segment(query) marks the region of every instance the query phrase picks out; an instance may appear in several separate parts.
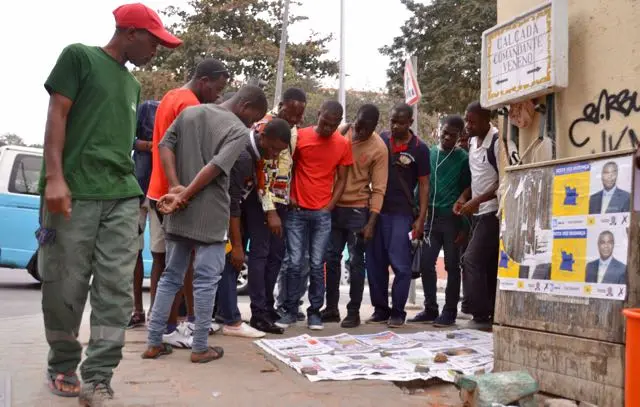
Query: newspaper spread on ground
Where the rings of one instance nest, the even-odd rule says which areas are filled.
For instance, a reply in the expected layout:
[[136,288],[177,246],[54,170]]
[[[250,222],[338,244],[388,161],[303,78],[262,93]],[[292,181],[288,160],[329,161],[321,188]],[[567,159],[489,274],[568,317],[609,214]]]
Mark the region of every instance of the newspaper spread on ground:
[[[389,331],[368,335],[350,335],[345,333],[326,337],[313,337],[306,335],[284,339],[263,339],[255,341],[257,346],[306,377],[312,382],[324,380],[354,380],[359,379],[397,381],[425,380],[436,378],[453,383],[457,374],[478,374],[491,372],[493,368],[493,347],[492,334],[473,330],[457,330],[455,331],[430,331],[407,334],[399,334]],[[446,362],[439,363],[434,360],[437,354],[446,355]]]

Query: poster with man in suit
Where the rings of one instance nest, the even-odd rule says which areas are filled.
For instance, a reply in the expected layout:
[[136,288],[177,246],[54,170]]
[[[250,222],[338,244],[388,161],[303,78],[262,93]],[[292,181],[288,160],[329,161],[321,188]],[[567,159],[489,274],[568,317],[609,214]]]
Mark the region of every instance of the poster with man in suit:
[[[611,230],[605,230],[597,234],[597,247],[598,257],[594,260],[588,262],[586,266],[586,275],[585,282],[589,283],[606,284],[626,284],[626,264],[617,258],[626,258],[626,254],[624,250],[616,249],[616,237]],[[620,240],[626,237],[618,233]],[[625,249],[627,245],[620,242]],[[593,244],[589,244],[590,250]]]
[[631,176],[632,172],[627,159],[620,163],[616,159],[605,161],[601,169],[596,165],[592,165],[591,182],[591,187],[592,193],[589,200],[589,214],[606,214],[630,212],[630,198]]

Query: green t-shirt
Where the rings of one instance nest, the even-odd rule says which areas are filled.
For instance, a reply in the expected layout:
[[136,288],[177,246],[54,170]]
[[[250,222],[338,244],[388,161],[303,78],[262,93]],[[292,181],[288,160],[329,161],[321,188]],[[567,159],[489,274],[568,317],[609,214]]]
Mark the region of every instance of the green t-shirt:
[[471,180],[468,157],[468,153],[460,148],[456,148],[449,153],[442,151],[438,146],[430,147],[430,161],[431,165],[430,184],[430,196],[429,201],[430,213],[434,213],[438,215],[448,215],[452,214],[453,206],[463,191],[470,186]]
[[[134,174],[134,164],[131,153],[136,129],[136,111],[140,95],[140,84],[126,67],[122,65],[98,47],[91,47],[80,44],[74,44],[68,46],[63,50],[45,83],[46,90],[51,94],[56,93],[71,99],[73,103],[67,118],[66,131],[63,155],[63,171],[73,199],[102,200],[129,198],[143,194]],[[46,182],[45,177],[45,162],[43,168],[40,181],[40,193],[43,193]]]

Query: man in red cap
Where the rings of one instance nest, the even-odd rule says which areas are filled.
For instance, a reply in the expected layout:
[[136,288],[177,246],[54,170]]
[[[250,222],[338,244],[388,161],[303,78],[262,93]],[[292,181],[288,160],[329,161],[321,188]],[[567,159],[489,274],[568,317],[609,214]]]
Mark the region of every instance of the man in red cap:
[[[155,54],[158,44],[174,49],[182,42],[165,30],[157,13],[141,4],[123,5],[115,10],[116,32],[108,44],[102,48],[73,43],[64,49],[45,83],[45,87],[50,97],[45,135],[44,162],[40,184],[42,198],[40,227],[36,235],[40,246],[38,263],[43,275],[42,300],[46,338],[50,346],[47,374],[49,389],[55,394],[69,397],[80,396],[80,405],[91,406],[114,396],[110,384],[113,372],[121,360],[126,325],[132,310],[132,275],[137,255],[137,220],[142,192],[136,180],[131,153],[136,127],[136,111],[140,97],[140,84],[124,65],[128,61],[139,67],[148,63]],[[91,290],[91,334],[85,360],[81,367],[82,389],[75,371],[81,360],[82,347],[77,338],[84,307]]]

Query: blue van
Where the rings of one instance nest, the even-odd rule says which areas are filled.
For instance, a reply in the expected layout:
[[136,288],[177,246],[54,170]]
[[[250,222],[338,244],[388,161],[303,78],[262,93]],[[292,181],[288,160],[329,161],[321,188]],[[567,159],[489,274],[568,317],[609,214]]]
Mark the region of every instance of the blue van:
[[[0,267],[26,269],[35,279],[40,280],[35,253],[37,248],[35,233],[39,226],[39,219],[40,197],[38,193],[38,185],[42,163],[43,150],[39,148],[34,148],[19,146],[2,146],[0,150]],[[145,231],[145,246],[143,254],[145,277],[150,278],[152,259],[147,243],[149,239],[149,230],[148,225]]]

